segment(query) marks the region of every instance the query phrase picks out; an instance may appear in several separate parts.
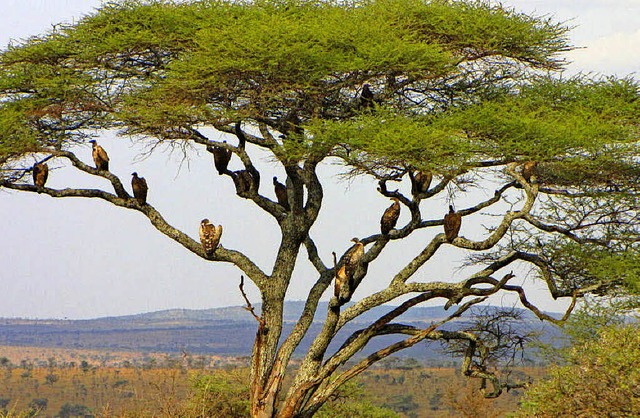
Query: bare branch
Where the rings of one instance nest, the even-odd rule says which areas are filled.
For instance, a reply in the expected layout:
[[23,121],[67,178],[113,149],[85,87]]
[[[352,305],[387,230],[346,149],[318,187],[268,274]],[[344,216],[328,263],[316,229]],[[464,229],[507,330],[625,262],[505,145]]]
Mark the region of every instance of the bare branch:
[[255,313],[255,309],[254,308],[250,302],[244,290],[244,277],[245,276],[241,275],[241,280],[239,286],[239,288],[244,299],[247,305],[244,309],[250,312],[254,318],[255,318],[259,325],[259,333],[263,329],[265,325],[265,321],[259,316]]
[[549,225],[545,224],[534,218],[531,214],[527,214],[522,218],[525,220],[531,225],[542,231],[553,233],[558,233],[563,235],[578,243],[593,243],[604,246],[608,245],[608,241],[604,239],[582,238],[572,232],[572,230],[564,228],[554,225]]

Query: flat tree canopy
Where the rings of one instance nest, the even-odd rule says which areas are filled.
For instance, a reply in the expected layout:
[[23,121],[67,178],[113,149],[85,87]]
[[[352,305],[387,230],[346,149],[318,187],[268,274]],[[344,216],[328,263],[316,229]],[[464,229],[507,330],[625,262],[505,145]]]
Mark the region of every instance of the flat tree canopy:
[[[52,196],[98,198],[145,215],[156,229],[207,261],[232,263],[259,289],[262,301],[252,359],[251,410],[254,417],[312,416],[340,385],[383,358],[425,340],[439,340],[462,346],[463,374],[488,382],[486,396],[497,396],[510,384],[491,370],[491,348],[497,348],[495,332],[447,327],[449,322],[493,294],[513,294],[540,319],[561,322],[538,309],[514,280],[518,268],[529,267],[553,298],[576,300],[588,294],[638,286],[640,219],[638,195],[640,180],[638,123],[640,112],[639,87],[635,79],[559,77],[564,64],[560,54],[569,49],[566,26],[545,17],[531,16],[489,2],[432,0],[298,1],[128,1],[109,3],[79,22],[6,48],[0,56],[0,187]],[[193,147],[213,153],[216,163],[211,169],[235,184],[238,197],[249,200],[279,224],[281,236],[271,271],[261,268],[239,249],[226,247],[223,230],[204,228],[203,244],[171,225],[137,191],[133,197],[118,176],[76,156],[76,147],[112,129],[150,144],[170,144],[191,154]],[[310,231],[322,209],[324,187],[336,186],[318,176],[319,166],[340,160],[346,176],[364,176],[378,180],[380,197],[398,199],[382,218],[388,229],[372,226],[370,235],[358,237],[349,252],[324,260]],[[419,231],[434,231],[405,267],[387,273],[385,288],[345,305],[384,250]],[[283,303],[302,247],[317,274],[300,318],[288,335],[283,335]],[[424,269],[448,245],[466,250],[474,273],[458,281],[438,282]],[[107,179],[114,190],[47,187],[44,163],[68,166],[85,175]],[[294,351],[308,332],[323,293],[332,295],[323,325],[296,370],[290,386],[282,387]],[[451,315],[425,328],[404,324],[397,318],[415,305],[432,300],[444,301]],[[352,334],[335,353],[327,348],[342,327],[373,308],[392,302],[400,303],[370,325]],[[287,179],[272,192],[247,150],[261,149],[286,171]],[[468,217],[481,213],[493,213],[495,221],[478,241],[462,236]],[[398,335],[397,342],[353,363],[346,363],[379,335]],[[445,196],[451,206],[448,217],[425,218],[425,208]],[[231,171],[223,160],[240,160],[244,170]],[[396,225],[398,209],[410,214],[409,222]],[[225,142],[206,134],[213,129],[226,134]]]

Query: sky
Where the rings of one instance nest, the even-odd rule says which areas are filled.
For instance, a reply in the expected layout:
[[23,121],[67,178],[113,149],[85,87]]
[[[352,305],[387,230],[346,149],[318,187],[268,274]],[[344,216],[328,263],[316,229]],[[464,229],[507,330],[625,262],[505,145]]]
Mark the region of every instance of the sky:
[[[238,289],[240,272],[232,266],[204,261],[158,232],[141,214],[113,206],[103,201],[84,199],[54,198],[0,189],[0,317],[51,318],[79,319],[122,315],[176,308],[201,309],[244,304]],[[278,243],[276,223],[246,201],[236,197],[230,179],[214,172],[210,154],[194,148],[185,161],[181,153],[155,152],[146,158],[140,158],[144,145],[107,131],[97,138],[111,156],[111,170],[128,184],[131,172],[136,171],[150,183],[149,200],[170,223],[197,239],[199,221],[206,217],[225,228],[221,245],[243,251],[268,272],[272,268],[274,248]],[[572,27],[571,40],[579,49],[567,54],[569,75],[580,72],[623,76],[640,73],[640,0],[510,0],[501,3],[521,11],[548,16],[556,21],[568,21]],[[367,236],[377,231],[380,214],[391,203],[375,192],[375,184],[365,179],[347,182],[338,178],[339,166],[327,164],[321,168],[322,177],[334,185],[327,188],[323,211],[312,232],[326,264],[331,264],[331,250],[340,254],[350,246],[349,239],[354,236]],[[50,30],[55,23],[76,21],[100,5],[100,0],[4,0],[0,20],[0,46]],[[387,255],[374,265],[353,298],[381,288],[390,272],[408,261],[437,231],[420,231],[409,239],[389,246]],[[449,281],[459,279],[473,270],[452,269],[465,255],[448,247],[426,268],[418,272],[416,279]],[[110,187],[105,183],[75,175],[70,169],[51,164],[52,168],[48,183],[50,187]],[[316,277],[311,268],[302,265],[296,269],[288,300],[302,300]],[[554,304],[529,274],[518,277],[537,297],[536,301],[545,309],[556,311],[563,305]],[[253,152],[265,180],[276,174],[283,181],[283,171],[264,156]],[[442,217],[447,203],[441,199],[429,203],[424,217]],[[460,208],[487,198],[491,190],[455,202]],[[480,230],[463,225],[461,234],[472,239],[480,239]],[[89,145],[75,149],[80,159],[92,164]],[[260,301],[256,289],[248,285],[249,297],[255,303]],[[273,198],[272,190],[265,184],[260,191]],[[214,139],[223,138],[221,133],[207,132]],[[233,160],[231,169],[239,169],[238,160]],[[513,303],[508,297],[494,302]],[[408,219],[403,212],[399,224]]]

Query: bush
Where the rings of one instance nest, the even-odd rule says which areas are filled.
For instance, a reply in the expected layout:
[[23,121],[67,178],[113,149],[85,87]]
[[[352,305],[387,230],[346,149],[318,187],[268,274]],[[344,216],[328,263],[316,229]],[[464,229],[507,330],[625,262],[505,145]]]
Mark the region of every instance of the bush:
[[640,326],[636,324],[612,324],[602,328],[598,334],[597,338],[581,341],[567,350],[566,365],[558,365],[551,368],[549,378],[536,384],[526,393],[517,416],[521,417],[542,416],[598,416],[621,417],[640,416],[640,368]]
[[243,418],[249,416],[250,405],[249,404],[249,389],[246,382],[249,382],[248,370],[235,370],[228,372],[218,371],[214,374],[200,375],[195,378],[193,384],[195,390],[194,394],[187,404],[186,408],[187,412],[187,416],[195,418],[200,417],[204,418],[215,416],[234,418]]

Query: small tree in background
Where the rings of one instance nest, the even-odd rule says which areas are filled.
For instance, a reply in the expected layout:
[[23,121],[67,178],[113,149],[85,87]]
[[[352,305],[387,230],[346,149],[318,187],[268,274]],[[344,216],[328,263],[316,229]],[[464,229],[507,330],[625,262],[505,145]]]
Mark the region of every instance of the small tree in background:
[[[250,414],[255,417],[310,417],[349,380],[381,359],[425,340],[455,341],[464,346],[463,374],[490,382],[484,396],[495,397],[508,385],[474,359],[487,348],[481,334],[446,326],[492,295],[511,293],[540,319],[559,322],[532,304],[526,289],[515,282],[516,272],[528,268],[554,299],[571,299],[569,311],[583,295],[633,283],[638,277],[628,266],[638,265],[638,179],[638,84],[632,79],[557,78],[549,75],[564,68],[558,54],[569,49],[564,25],[483,2],[402,0],[340,2],[270,1],[249,2],[197,1],[187,3],[131,1],[109,3],[79,22],[6,49],[0,57],[0,188],[59,197],[99,199],[145,216],[157,230],[204,260],[234,264],[261,292],[261,309],[251,362]],[[147,144],[151,150],[165,143],[196,159],[193,149],[207,150],[216,156],[216,172],[235,185],[237,196],[256,206],[280,229],[273,266],[261,266],[210,233],[206,251],[198,241],[171,225],[138,189],[133,197],[116,174],[79,158],[78,152],[93,136],[114,128]],[[346,176],[364,176],[377,182],[381,199],[395,199],[382,230],[375,225],[344,256],[326,257],[347,243],[323,249],[317,247],[315,223],[323,207],[324,188],[336,186],[318,170],[330,162],[341,162]],[[383,288],[345,305],[385,250],[416,234],[424,239],[406,265],[379,278]],[[316,273],[301,315],[288,335],[283,335],[283,305],[303,253]],[[108,181],[108,189],[47,187],[44,163]],[[466,252],[471,273],[455,282],[428,269],[447,247]],[[432,300],[446,301],[447,317],[424,328],[403,324],[399,317],[416,305]],[[298,368],[288,369],[292,355],[310,329],[322,295],[331,295],[324,322]],[[400,304],[351,335],[335,353],[328,348],[340,330],[370,310],[394,301]],[[258,150],[287,175],[274,194],[264,168],[251,155]],[[394,334],[397,341],[356,362],[347,363],[374,338]],[[481,235],[466,229],[482,213],[494,215]],[[402,224],[393,219],[399,208],[410,216]],[[291,385],[283,386],[284,375],[294,373]],[[426,214],[437,205],[437,216]]]

